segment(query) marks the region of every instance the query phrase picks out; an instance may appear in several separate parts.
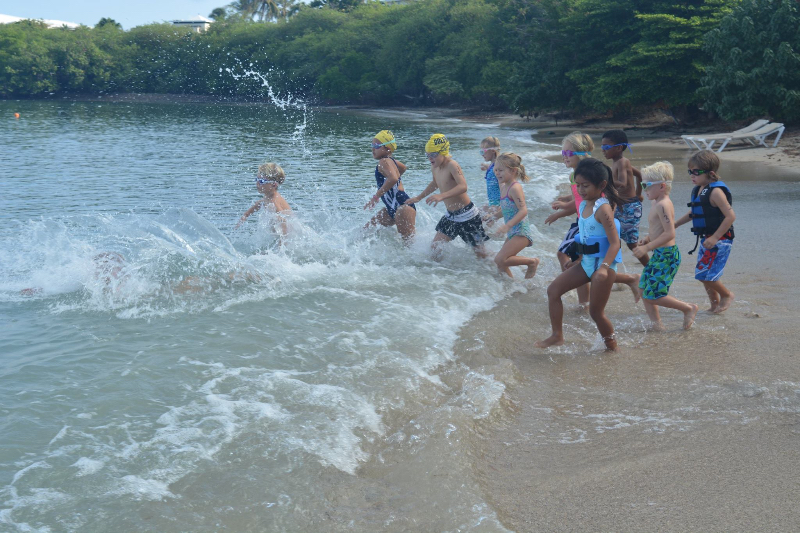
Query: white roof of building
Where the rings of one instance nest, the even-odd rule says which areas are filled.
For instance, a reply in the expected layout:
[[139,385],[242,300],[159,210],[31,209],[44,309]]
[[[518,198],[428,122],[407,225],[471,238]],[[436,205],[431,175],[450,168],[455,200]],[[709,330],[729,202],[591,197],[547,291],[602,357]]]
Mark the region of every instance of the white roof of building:
[[[79,28],[80,24],[69,22],[51,19],[32,19],[35,20],[39,20],[43,22],[50,28],[58,28],[65,26],[71,29]],[[0,14],[0,24],[5,24],[17,22],[22,20],[26,20],[25,18],[8,15]]]
[[173,20],[172,23],[213,23],[214,20],[204,17],[200,15],[196,15],[196,16],[181,20]]

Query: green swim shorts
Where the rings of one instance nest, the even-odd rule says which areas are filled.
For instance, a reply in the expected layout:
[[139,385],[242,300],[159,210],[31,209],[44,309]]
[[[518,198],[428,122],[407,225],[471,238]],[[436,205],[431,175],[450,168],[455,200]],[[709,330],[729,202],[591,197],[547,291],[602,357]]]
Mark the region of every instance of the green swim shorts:
[[653,300],[666,296],[677,272],[681,262],[681,255],[676,244],[672,246],[658,248],[654,250],[650,259],[642,274],[639,286],[643,291],[643,298]]

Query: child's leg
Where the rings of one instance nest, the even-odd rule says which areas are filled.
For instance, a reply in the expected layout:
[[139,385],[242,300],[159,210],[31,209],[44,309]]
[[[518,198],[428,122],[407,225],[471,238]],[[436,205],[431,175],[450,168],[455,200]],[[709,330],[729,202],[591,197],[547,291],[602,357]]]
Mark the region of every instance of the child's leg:
[[664,331],[664,327],[662,322],[658,308],[655,304],[654,300],[648,299],[643,300],[646,312],[651,322],[650,330],[655,331]]
[[640,275],[636,274],[617,273],[615,283],[619,283],[627,285],[633,293],[635,304],[640,300],[642,295],[642,291],[639,287],[640,279]]
[[561,298],[565,293],[587,283],[588,279],[583,269],[579,267],[574,268],[570,268],[565,271],[554,280],[547,289],[549,312],[552,328],[552,335],[544,340],[536,342],[535,345],[540,348],[545,348],[550,346],[563,344],[563,304]]
[[395,224],[395,221],[390,217],[386,208],[384,206],[364,227],[364,229],[368,229],[373,226],[379,225],[384,226],[390,226]]
[[[641,257],[636,259],[644,266],[648,266],[647,265],[649,261],[649,256],[646,254]],[[637,247],[638,243],[626,243],[629,250],[632,250]]]
[[699,307],[695,304],[690,304],[679,300],[671,296],[664,296],[654,300],[645,300],[646,303],[650,301],[652,305],[665,307],[675,309],[681,311],[684,315],[684,329],[689,329],[693,323]]
[[[529,266],[525,276],[527,278],[532,278],[539,263],[539,259],[519,256],[517,254],[531,243],[525,236],[516,235],[506,241],[496,256],[494,260],[499,270],[506,273],[509,277],[513,277],[509,267],[514,266]],[[533,273],[530,272],[533,268]]]
[[[589,296],[590,288],[588,284],[576,288],[578,297],[579,305],[580,309],[587,309],[589,302]],[[567,265],[571,260],[570,256],[559,251],[557,254],[557,258],[563,271],[567,270]],[[579,265],[580,261],[574,261],[571,266],[575,266]]]
[[[734,294],[729,290],[719,281],[702,281],[710,298],[712,303],[709,311],[718,314],[722,313],[729,308],[734,299]],[[713,306],[716,300],[717,306]]]
[[707,312],[715,313],[719,306],[720,298],[720,294],[709,285],[713,282],[701,281],[708,296],[710,302],[710,306]]
[[409,246],[415,234],[415,229],[416,209],[406,205],[398,208],[395,215],[395,221],[398,231],[403,239],[404,243]]
[[443,233],[437,232],[432,242],[431,249],[432,247],[432,255],[434,260],[439,261],[441,260],[441,249],[445,243],[450,242],[452,239]]
[[602,337],[608,351],[617,351],[617,345],[614,335],[614,329],[612,324],[605,314],[604,310],[607,303],[616,278],[616,272],[605,267],[602,267],[593,274],[591,282],[589,311],[591,317],[595,322]]

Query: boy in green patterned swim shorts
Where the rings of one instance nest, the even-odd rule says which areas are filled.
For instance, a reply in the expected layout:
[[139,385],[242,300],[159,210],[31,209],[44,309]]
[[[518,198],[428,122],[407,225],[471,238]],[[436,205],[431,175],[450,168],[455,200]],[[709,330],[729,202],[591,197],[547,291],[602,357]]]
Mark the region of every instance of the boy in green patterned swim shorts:
[[673,166],[668,162],[662,161],[641,169],[642,177],[642,186],[647,197],[651,202],[649,217],[649,234],[638,242],[638,246],[632,250],[637,258],[646,257],[648,252],[653,251],[652,255],[643,272],[639,286],[642,291],[642,295],[647,313],[651,321],[653,331],[664,331],[658,306],[676,309],[684,313],[683,329],[690,329],[698,311],[698,305],[684,302],[667,294],[679,267],[682,258],[675,242],[675,228],[674,207],[669,196],[673,175]]

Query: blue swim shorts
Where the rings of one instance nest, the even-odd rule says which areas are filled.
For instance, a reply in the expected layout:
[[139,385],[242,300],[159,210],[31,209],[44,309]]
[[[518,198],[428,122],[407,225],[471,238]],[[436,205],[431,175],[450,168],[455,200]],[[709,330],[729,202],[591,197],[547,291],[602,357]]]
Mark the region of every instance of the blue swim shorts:
[[652,255],[641,276],[639,286],[643,291],[643,298],[650,300],[655,300],[667,296],[670,287],[679,268],[681,261],[681,255],[677,246],[673,246],[657,248],[653,251]]
[[720,279],[723,274],[724,268],[728,260],[732,246],[732,240],[727,239],[723,239],[717,242],[716,246],[710,249],[706,249],[704,245],[705,239],[703,237],[699,249],[698,260],[695,270],[695,279],[701,281],[716,281]]
[[642,205],[638,198],[634,198],[616,208],[614,217],[620,221],[620,236],[621,240],[627,243],[637,243],[639,238],[639,226],[642,215]]

